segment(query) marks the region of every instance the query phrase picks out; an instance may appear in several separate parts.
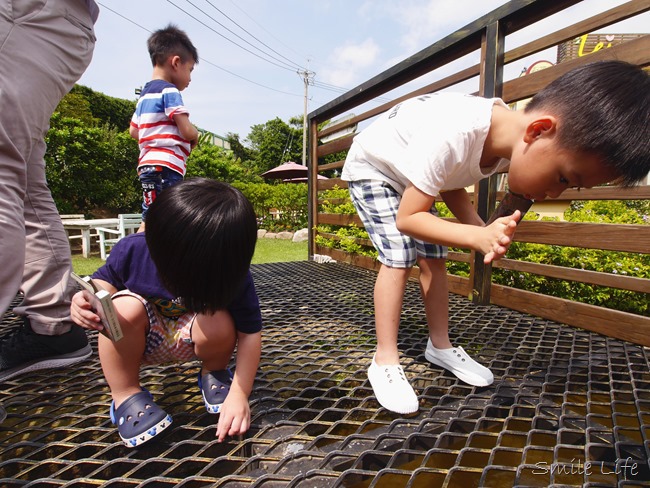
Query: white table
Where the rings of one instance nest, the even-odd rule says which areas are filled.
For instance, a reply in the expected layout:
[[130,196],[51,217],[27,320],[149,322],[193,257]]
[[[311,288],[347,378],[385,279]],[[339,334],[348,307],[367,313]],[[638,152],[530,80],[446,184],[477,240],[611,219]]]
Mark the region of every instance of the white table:
[[117,229],[119,225],[119,221],[118,218],[109,218],[105,219],[62,219],[64,229],[67,231],[72,230],[81,230],[82,252],[83,257],[87,258],[90,254],[90,244],[91,230],[98,227],[104,227]]

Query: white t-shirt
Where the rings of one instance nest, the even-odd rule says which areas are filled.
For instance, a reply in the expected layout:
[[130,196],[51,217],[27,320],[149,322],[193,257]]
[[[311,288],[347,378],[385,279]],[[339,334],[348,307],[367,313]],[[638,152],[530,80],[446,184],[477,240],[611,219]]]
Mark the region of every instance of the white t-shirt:
[[428,195],[438,197],[440,192],[466,187],[496,172],[506,171],[510,163],[503,158],[490,168],[480,168],[479,163],[490,125],[492,109],[495,104],[508,108],[500,98],[491,99],[456,93],[437,93],[420,96],[404,101],[383,114],[355,137],[343,167],[342,180],[353,181],[371,179],[385,181],[402,194],[409,182]]

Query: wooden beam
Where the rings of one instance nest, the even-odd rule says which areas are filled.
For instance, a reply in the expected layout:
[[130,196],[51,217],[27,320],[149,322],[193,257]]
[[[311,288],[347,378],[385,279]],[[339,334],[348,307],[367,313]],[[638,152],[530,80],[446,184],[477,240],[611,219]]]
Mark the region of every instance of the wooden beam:
[[650,347],[650,317],[642,316],[554,297],[539,294],[499,285],[493,285],[491,296],[492,303],[525,313],[588,330],[611,337]]
[[650,227],[646,225],[588,223],[569,222],[523,221],[518,225],[515,235],[515,241],[563,246],[650,254]]

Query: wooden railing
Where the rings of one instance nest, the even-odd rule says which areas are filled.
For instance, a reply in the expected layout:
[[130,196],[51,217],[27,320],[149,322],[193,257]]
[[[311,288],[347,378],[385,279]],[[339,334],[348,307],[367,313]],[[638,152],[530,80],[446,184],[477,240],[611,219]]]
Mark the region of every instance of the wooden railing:
[[[650,9],[650,0],[634,0],[555,31],[506,52],[504,46],[509,35],[576,4],[581,4],[580,0],[513,0],[434,44],[309,114],[309,148],[310,226],[309,255],[326,254],[337,260],[377,270],[379,265],[374,259],[316,245],[317,225],[325,224],[337,226],[362,225],[357,216],[326,214],[319,211],[320,192],[335,187],[347,188],[346,183],[339,179],[317,180],[316,175],[325,171],[342,169],[345,157],[325,164],[323,157],[349,150],[354,133],[323,144],[318,142],[324,137],[368,121],[401,101],[414,96],[471,83],[479,89],[461,90],[489,97],[497,96],[510,103],[529,98],[555,78],[582,63],[607,59],[619,59],[645,67],[650,66],[650,35],[644,35],[576,59],[572,59],[525,76],[503,81],[505,67],[509,64],[628,18],[645,15]],[[452,252],[448,259],[470,263],[470,278],[448,275],[450,291],[469,297],[477,304],[493,303],[531,314],[640,344],[650,346],[650,317],[624,312],[494,284],[491,278],[492,266],[483,264],[481,256],[474,253]],[[515,240],[524,242],[646,254],[650,253],[650,226],[567,222],[523,221],[518,228]],[[494,267],[540,275],[545,277],[631,291],[638,294],[639,300],[650,301],[650,280],[639,277],[627,276],[506,259],[502,259]],[[569,202],[576,200],[650,200],[650,185],[631,189],[601,187],[582,191],[566,190],[558,200]],[[470,53],[480,53],[480,62],[417,88],[369,109],[365,105],[381,96],[382,100],[408,83],[412,85],[425,75],[435,76],[440,69]],[[497,176],[475,185],[475,205],[480,217],[487,219],[502,194],[497,191]],[[318,126],[345,115],[345,121],[319,131]],[[358,245],[371,245],[366,239],[356,239]],[[412,274],[418,276],[416,267]]]

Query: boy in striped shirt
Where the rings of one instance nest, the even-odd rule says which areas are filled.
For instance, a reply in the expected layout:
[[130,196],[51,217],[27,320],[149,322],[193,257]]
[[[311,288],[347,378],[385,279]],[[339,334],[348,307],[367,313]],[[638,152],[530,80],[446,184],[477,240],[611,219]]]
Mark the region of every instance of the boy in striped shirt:
[[147,44],[153,67],[152,81],[148,82],[141,91],[130,126],[130,135],[138,140],[140,149],[138,165],[138,174],[143,190],[142,214],[143,224],[139,230],[143,230],[148,208],[162,190],[183,180],[186,169],[186,160],[198,140],[198,131],[189,119],[189,112],[184,105],[180,92],[188,86],[191,80],[191,73],[198,62],[198,52],[185,32],[171,24],[155,32],[149,38]]

